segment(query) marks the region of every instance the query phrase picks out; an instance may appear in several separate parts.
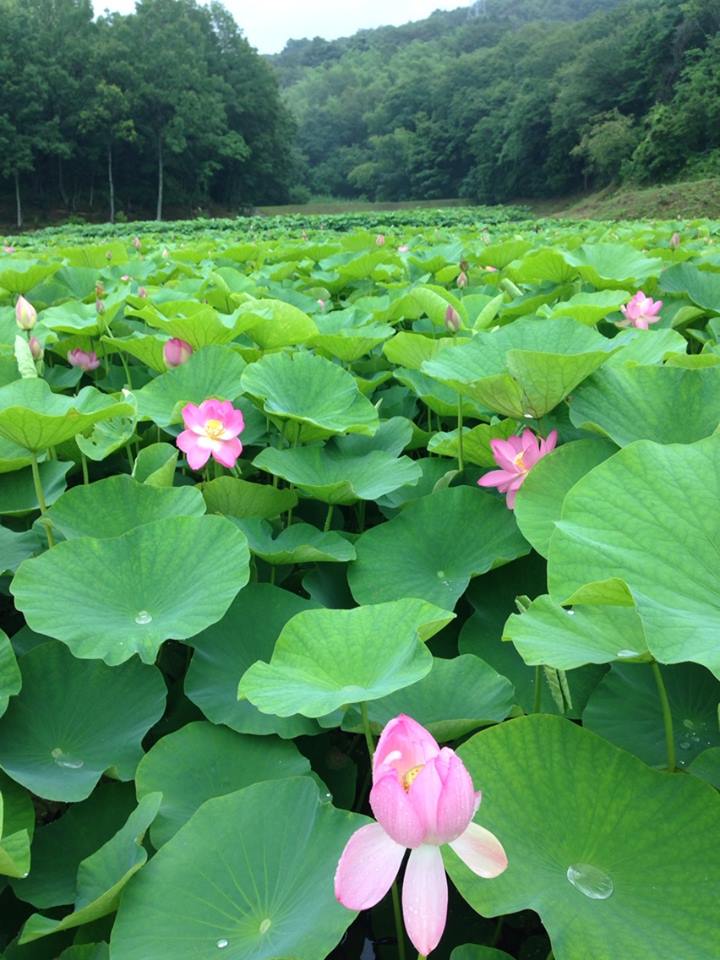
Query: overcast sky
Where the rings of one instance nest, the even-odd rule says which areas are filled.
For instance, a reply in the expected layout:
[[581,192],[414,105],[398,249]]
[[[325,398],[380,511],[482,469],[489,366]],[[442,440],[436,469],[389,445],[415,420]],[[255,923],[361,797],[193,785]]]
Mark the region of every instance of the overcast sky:
[[[422,19],[437,9],[446,10],[468,5],[472,0],[364,0],[354,3],[343,0],[224,0],[226,7],[233,13],[249,42],[262,53],[274,53],[281,50],[288,39],[319,36],[329,39],[350,35],[360,29],[384,25],[397,25],[413,20]],[[115,12],[128,13],[134,10],[134,0],[93,0],[96,13],[100,14],[106,9]]]

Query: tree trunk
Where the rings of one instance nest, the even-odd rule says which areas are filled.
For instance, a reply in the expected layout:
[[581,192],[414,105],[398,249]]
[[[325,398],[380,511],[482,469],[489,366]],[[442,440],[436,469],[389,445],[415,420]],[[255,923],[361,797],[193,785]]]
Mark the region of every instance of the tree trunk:
[[19,173],[16,169],[14,173],[16,204],[17,218],[17,227],[21,229],[23,225],[22,210],[19,177]]
[[110,222],[114,224],[115,214],[115,198],[112,161],[112,146],[109,142],[107,148],[108,172],[109,195],[110,207]]
[[60,195],[65,209],[67,210],[69,206],[68,197],[65,189],[63,177],[63,173],[62,158],[60,154],[58,154],[58,186]]
[[90,187],[89,194],[89,209],[92,210],[94,201],[94,169],[91,173]]
[[156,220],[162,220],[163,192],[163,153],[162,134],[158,134],[158,152],[157,156],[158,160],[158,180],[157,199]]

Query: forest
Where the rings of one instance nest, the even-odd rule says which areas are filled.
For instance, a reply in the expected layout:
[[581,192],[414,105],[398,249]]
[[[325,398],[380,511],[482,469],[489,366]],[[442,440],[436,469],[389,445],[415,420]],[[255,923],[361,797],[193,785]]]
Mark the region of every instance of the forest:
[[138,0],[134,15],[93,17],[91,0],[0,0],[0,218],[23,220],[23,204],[45,220],[53,213],[92,219],[201,214],[210,210],[240,212],[253,205],[303,201],[319,196],[396,200],[462,197],[471,202],[497,202],[567,194],[618,182],[650,183],[713,176],[720,170],[720,0],[484,0],[407,25],[361,31],[351,38],[290,40],[279,55],[262,58],[245,39],[241,27],[219,1],[203,5],[195,0]]

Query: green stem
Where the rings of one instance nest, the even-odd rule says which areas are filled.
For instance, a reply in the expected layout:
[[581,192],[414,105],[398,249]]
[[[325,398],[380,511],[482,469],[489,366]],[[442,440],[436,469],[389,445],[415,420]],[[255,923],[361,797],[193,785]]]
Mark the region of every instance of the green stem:
[[333,516],[334,508],[334,504],[330,503],[328,506],[326,517],[323,529],[324,532],[328,532],[330,530]]
[[404,928],[401,911],[397,881],[392,883],[391,891],[398,951],[399,960],[405,960],[406,956]]
[[670,773],[674,772],[676,768],[676,758],[672,716],[666,688],[658,663],[652,660],[651,666],[656,682],[661,707],[662,711],[668,761],[667,768]]
[[275,565],[271,565],[270,573],[270,577],[269,581],[271,585],[274,585],[276,581],[276,569]]
[[88,486],[89,482],[89,476],[87,459],[85,455],[81,451],[81,464],[83,479],[83,484]]
[[373,760],[375,746],[369,720],[368,711],[366,702],[362,702],[360,706],[363,728],[371,765]]
[[535,668],[535,679],[534,694],[533,713],[541,713],[542,682],[542,666],[538,664]]
[[458,469],[461,473],[464,469],[464,458],[463,435],[463,400],[462,395],[458,395],[458,413],[457,417],[458,423],[458,454],[457,458],[458,464]]
[[120,351],[119,354],[121,361],[125,374],[128,389],[132,391],[133,387],[131,377],[128,364],[122,351]]
[[[31,450],[31,466],[34,486],[40,510],[41,516],[44,517],[47,511],[47,507],[43,490],[36,453]],[[49,548],[54,547],[54,540],[50,523],[44,522]]]
[[546,959],[547,960],[554,960],[554,953],[552,947]]
[[125,446],[128,457],[128,460],[130,468],[130,472],[132,473],[134,469],[134,465],[135,461],[132,451],[131,441],[128,441]]

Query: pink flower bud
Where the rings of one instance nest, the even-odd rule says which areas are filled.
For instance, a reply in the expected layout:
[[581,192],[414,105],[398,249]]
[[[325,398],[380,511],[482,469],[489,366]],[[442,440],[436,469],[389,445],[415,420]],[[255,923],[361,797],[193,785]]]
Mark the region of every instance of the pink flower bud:
[[326,305],[326,301],[322,298],[318,298],[317,300],[317,304],[318,304],[321,310],[324,310]]
[[67,359],[71,366],[78,367],[87,372],[97,369],[100,365],[100,361],[94,351],[85,351],[79,349],[70,350],[67,355]]
[[409,252],[410,247],[406,244],[405,244],[398,246],[398,252],[403,254]]
[[3,248],[3,252],[7,254],[14,254],[16,251],[14,246],[10,245],[4,245]]
[[679,232],[674,232],[671,237],[669,245],[671,249],[676,250],[680,247],[681,239]]
[[467,274],[462,270],[457,277],[456,283],[459,288],[465,288],[468,284],[468,279]]
[[129,282],[131,279],[129,275],[126,274],[121,276],[121,280],[124,282]]
[[105,305],[103,301],[97,298],[95,305],[97,314],[103,314],[105,311]]
[[461,326],[461,319],[458,313],[450,303],[445,312],[445,326],[449,332],[457,332]]
[[148,295],[146,290],[142,285],[138,290],[138,296],[141,298],[147,298]]
[[99,279],[96,283],[95,288],[96,298],[101,297],[105,291],[104,284]]
[[142,242],[139,236],[134,236],[132,242],[132,246],[138,251],[140,250],[142,246]]
[[162,251],[161,256],[164,258],[168,258],[170,254],[169,255],[169,251],[166,247]]
[[34,307],[20,294],[16,303],[15,313],[17,326],[23,330],[30,330],[34,327],[37,320],[37,313]]
[[29,347],[32,355],[35,360],[39,360],[42,359],[44,351],[42,346],[40,342],[37,337],[33,336],[29,338]]
[[375,242],[377,246],[383,246],[385,243],[385,238],[384,234],[378,234],[376,237]]
[[177,367],[185,363],[189,359],[193,352],[191,345],[185,341],[179,338],[172,338],[164,343],[163,348],[163,355],[166,365],[170,368]]

